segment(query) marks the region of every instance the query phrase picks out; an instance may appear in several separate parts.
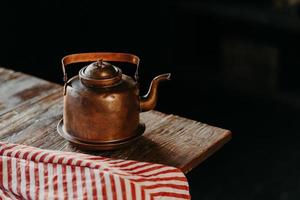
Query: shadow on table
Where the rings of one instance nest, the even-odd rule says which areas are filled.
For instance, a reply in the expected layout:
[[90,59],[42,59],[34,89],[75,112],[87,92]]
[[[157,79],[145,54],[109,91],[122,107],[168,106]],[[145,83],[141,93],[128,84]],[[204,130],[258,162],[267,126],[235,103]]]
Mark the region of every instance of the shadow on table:
[[79,150],[77,147],[69,143],[66,149],[73,151],[90,154],[94,155],[98,155],[106,157],[109,157],[117,159],[126,159],[130,160],[133,159],[146,162],[160,163],[164,163],[168,160],[170,162],[174,162],[170,156],[170,151],[158,144],[153,141],[145,136],[142,136],[135,141],[134,141],[126,147],[121,148],[116,150],[96,151]]

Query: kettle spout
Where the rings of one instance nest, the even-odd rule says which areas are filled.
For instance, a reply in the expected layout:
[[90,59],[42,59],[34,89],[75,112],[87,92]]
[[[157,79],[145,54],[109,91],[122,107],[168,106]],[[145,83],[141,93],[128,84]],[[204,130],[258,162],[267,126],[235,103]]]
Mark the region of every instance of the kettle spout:
[[146,95],[141,97],[140,105],[141,111],[146,111],[154,109],[155,105],[156,107],[157,99],[157,92],[158,86],[160,82],[166,80],[170,80],[171,74],[169,73],[165,73],[167,74],[162,74],[158,76],[155,77],[152,81],[149,89]]

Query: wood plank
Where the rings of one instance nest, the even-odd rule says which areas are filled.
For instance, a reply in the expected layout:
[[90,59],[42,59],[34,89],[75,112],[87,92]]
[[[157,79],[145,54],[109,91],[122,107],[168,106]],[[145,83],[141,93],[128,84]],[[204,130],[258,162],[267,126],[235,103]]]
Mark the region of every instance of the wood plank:
[[47,81],[28,75],[18,72],[16,72],[2,68],[0,68],[0,85],[1,83],[0,92],[0,115],[12,109],[17,106],[28,103],[32,104],[42,98],[49,95],[57,92],[61,90],[61,86],[57,84],[51,83],[51,84]]
[[[155,111],[149,111],[141,114],[141,119],[146,125],[146,132],[132,145],[122,149],[113,151],[85,152],[93,154],[122,159],[126,159],[144,161],[164,164],[180,168],[186,173],[196,166],[206,158],[218,149],[229,140],[231,135],[229,131],[175,115],[170,115]],[[47,149],[82,152],[58,135],[56,129],[57,123],[62,117],[63,106],[62,87],[59,87],[59,90],[53,93],[51,92],[47,95],[38,94],[39,98],[34,101],[28,101],[20,104],[13,109],[0,115],[0,140],[15,143],[19,143]],[[37,85],[41,84],[52,85],[52,83],[41,80],[34,83]]]

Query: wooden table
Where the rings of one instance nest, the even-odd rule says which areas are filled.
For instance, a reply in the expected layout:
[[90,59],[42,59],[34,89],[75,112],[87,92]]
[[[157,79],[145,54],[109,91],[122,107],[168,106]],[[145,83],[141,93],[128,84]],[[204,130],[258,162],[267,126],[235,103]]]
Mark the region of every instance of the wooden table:
[[[24,144],[41,148],[66,151],[73,151],[80,152],[57,133],[56,127],[59,121],[62,117],[63,103],[62,86],[32,76],[6,69],[0,67],[0,137],[1,141]],[[170,115],[155,111],[141,113],[141,119],[146,125],[146,130],[142,137],[136,141],[134,145],[118,150],[112,151],[92,152],[93,154],[116,158],[137,160],[164,164],[180,168],[184,173],[188,172],[221,147],[230,139],[231,135],[230,131],[215,127],[199,122],[174,115]]]

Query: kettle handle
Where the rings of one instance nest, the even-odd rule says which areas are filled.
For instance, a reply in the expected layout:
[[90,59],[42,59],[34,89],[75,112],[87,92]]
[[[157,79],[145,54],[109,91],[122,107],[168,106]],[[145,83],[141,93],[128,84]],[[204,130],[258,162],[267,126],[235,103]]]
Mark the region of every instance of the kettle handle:
[[137,82],[139,77],[138,76],[139,64],[140,60],[138,56],[132,54],[124,53],[101,52],[92,52],[90,53],[83,53],[71,54],[66,56],[62,58],[61,62],[62,62],[63,77],[64,85],[64,95],[65,93],[68,80],[68,79],[66,71],[66,66],[70,64],[85,62],[93,62],[99,60],[118,62],[125,62],[137,65],[134,77]]

